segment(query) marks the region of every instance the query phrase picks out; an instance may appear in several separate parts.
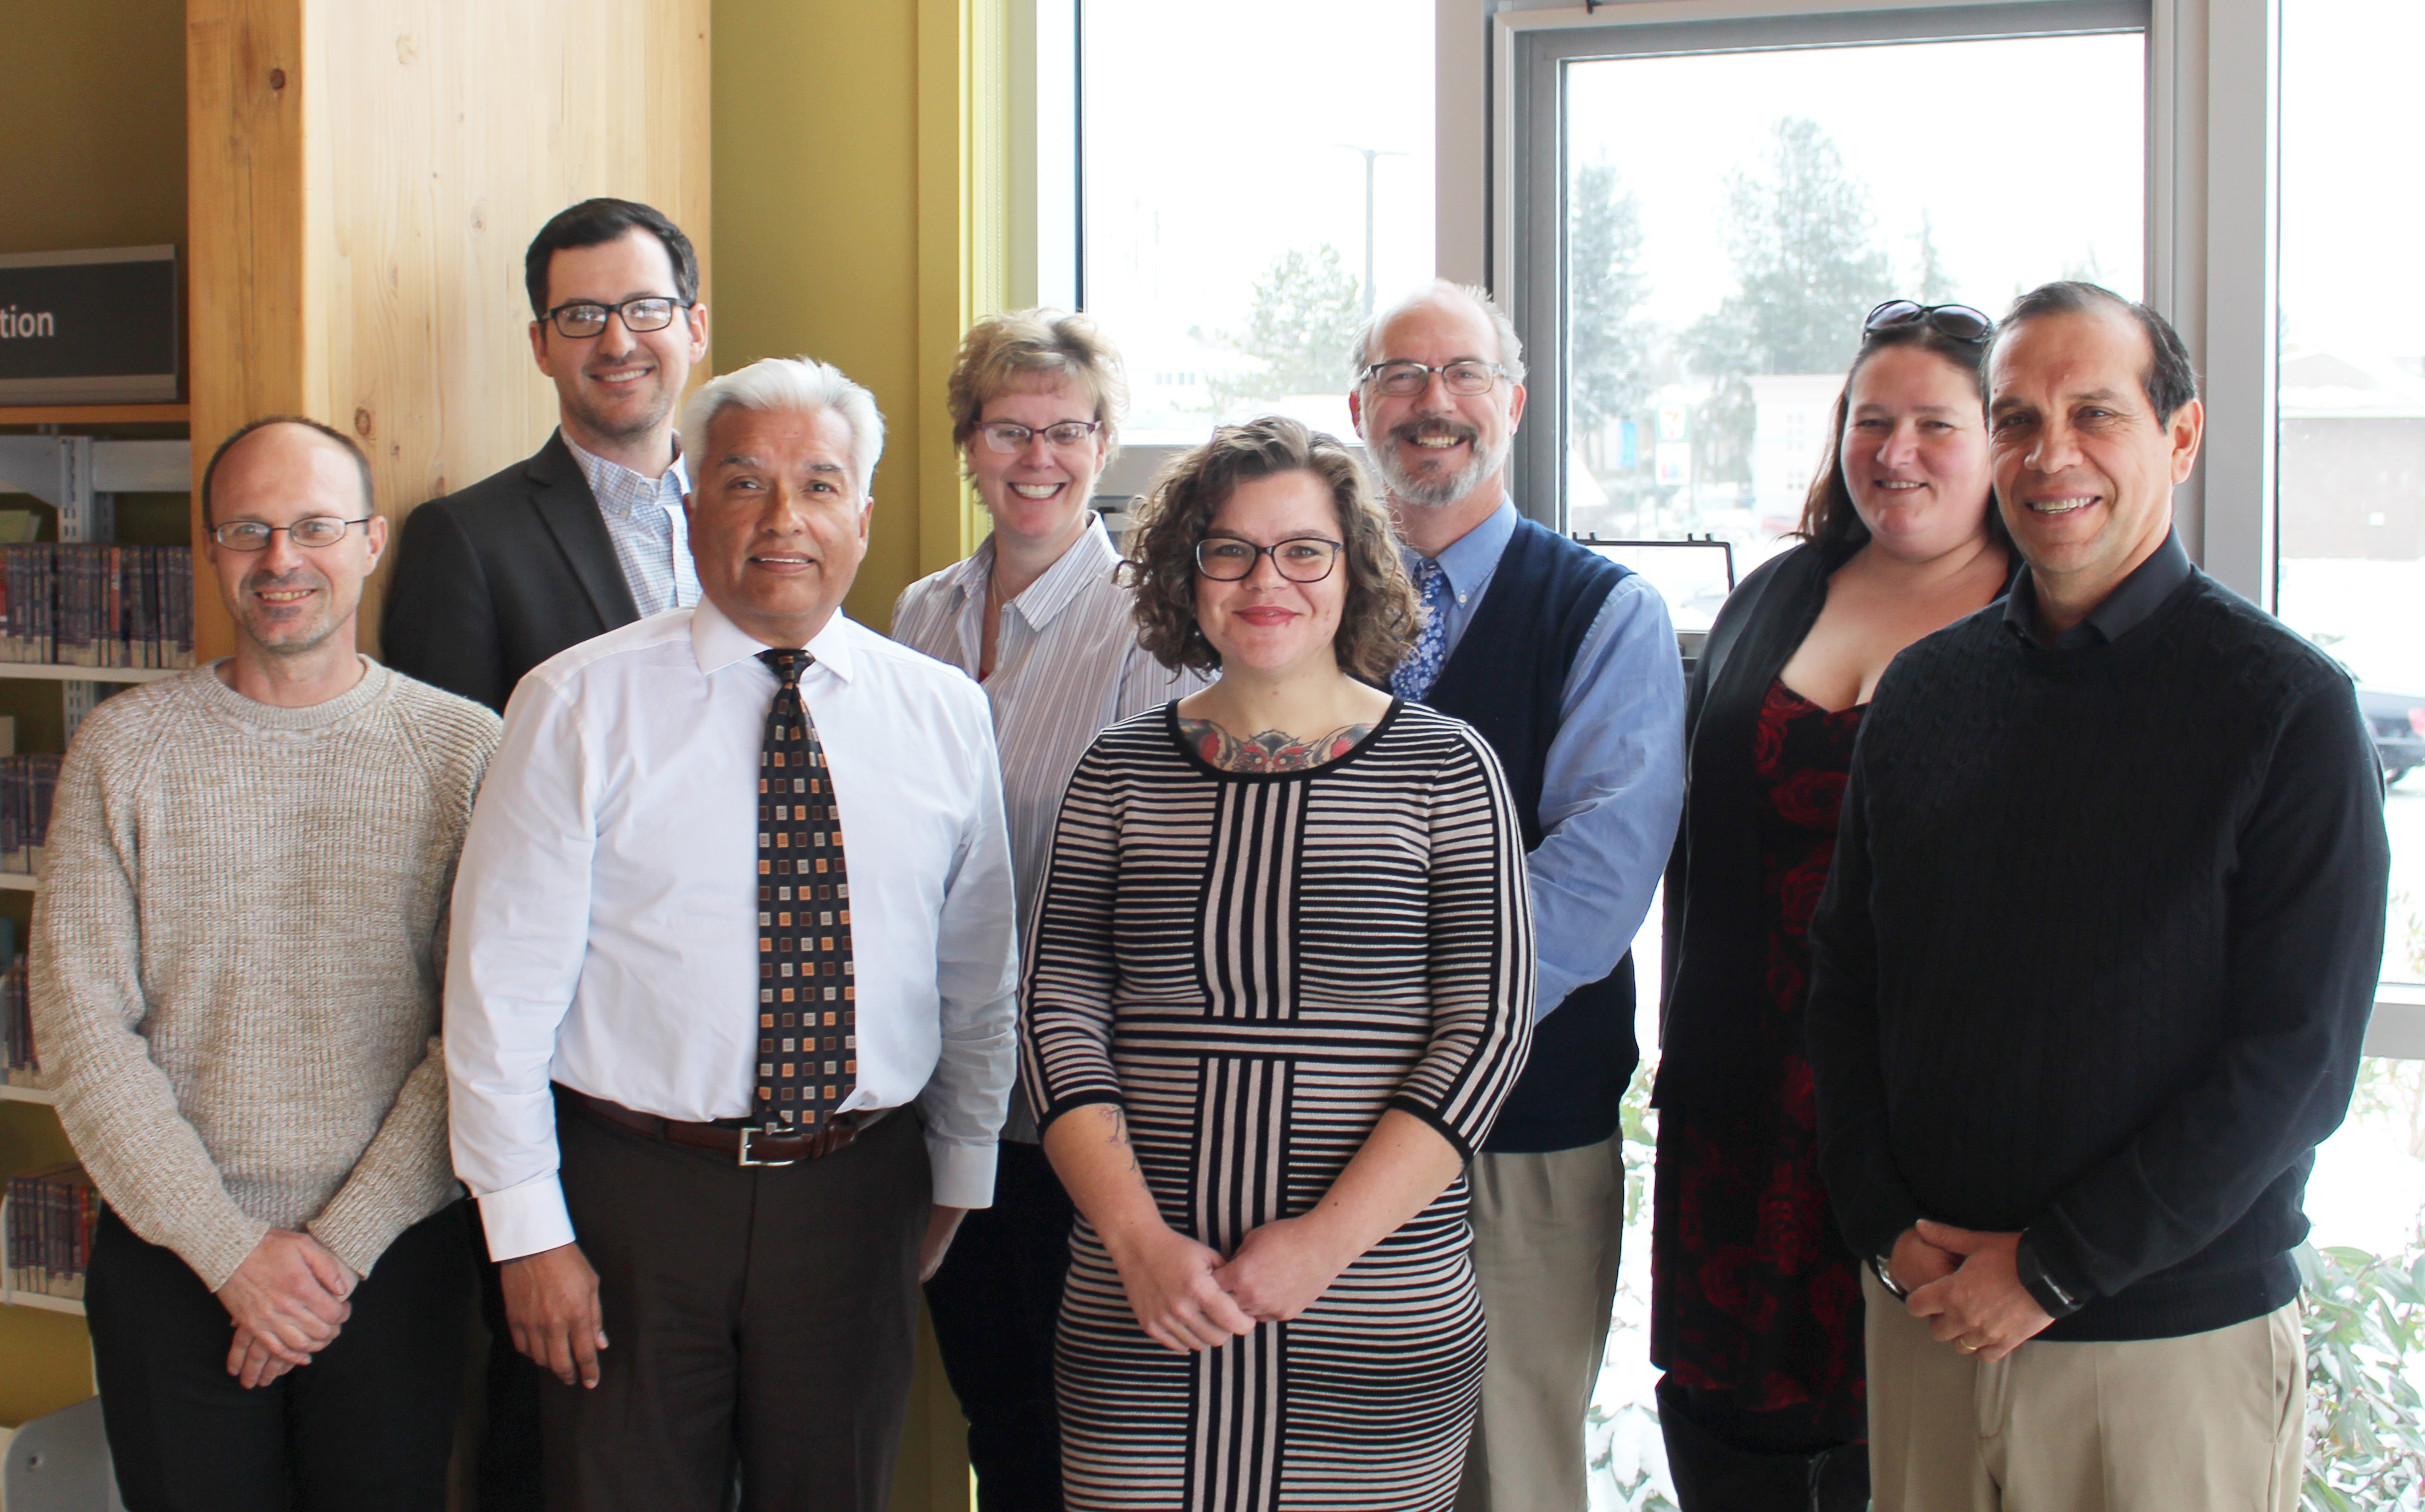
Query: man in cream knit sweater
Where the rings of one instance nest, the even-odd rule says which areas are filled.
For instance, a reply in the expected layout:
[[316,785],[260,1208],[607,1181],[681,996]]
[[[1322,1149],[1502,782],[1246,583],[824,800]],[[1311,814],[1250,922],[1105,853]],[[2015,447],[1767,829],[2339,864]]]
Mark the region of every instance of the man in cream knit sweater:
[[129,1508],[441,1508],[471,1294],[466,1213],[450,1169],[439,1008],[450,892],[464,830],[500,725],[490,710],[377,666],[353,649],[361,588],[386,543],[362,457],[345,436],[307,421],[270,421],[238,431],[213,458],[202,489],[208,560],[237,630],[233,659],[112,697],[83,723],[59,778],[34,929],[32,1003],[38,1045],[70,1138],[109,1207],[95,1234],[86,1297],[108,1440]]

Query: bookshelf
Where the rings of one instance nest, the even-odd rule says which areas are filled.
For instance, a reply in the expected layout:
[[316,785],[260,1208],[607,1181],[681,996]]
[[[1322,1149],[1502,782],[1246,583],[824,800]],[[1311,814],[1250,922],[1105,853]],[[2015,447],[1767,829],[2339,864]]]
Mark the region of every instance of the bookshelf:
[[[0,1264],[0,1306],[20,1307],[69,1314],[79,1317],[87,1315],[82,1300],[19,1289],[13,1285],[14,1274],[12,1266]],[[0,1196],[0,1255],[6,1254],[13,1204],[6,1196]],[[31,1090],[13,1088],[9,1090]]]
[[72,426],[164,423],[186,424],[190,418],[190,406],[181,403],[150,404],[22,406],[0,406],[0,426],[37,425],[58,425]]
[[[38,433],[0,435],[0,486],[30,495],[56,510],[56,540],[62,543],[106,543],[119,539],[117,498],[121,494],[189,494],[192,486],[191,446],[187,439],[128,439],[83,433],[81,429],[135,425],[183,428],[190,410],[184,405],[0,406],[0,426],[39,426]],[[108,691],[178,676],[174,669],[0,661],[0,682],[47,684],[59,689],[60,745],[72,737],[79,722]],[[16,1287],[12,1271],[0,1265],[0,1309],[85,1316],[82,1301]],[[56,1097],[43,1088],[0,1084],[0,1103],[56,1108]],[[0,871],[0,896],[32,893],[40,885],[35,875]],[[0,1252],[5,1252],[13,1212],[9,1201],[0,1196]],[[48,1114],[35,1115],[56,1130]]]
[[55,663],[16,662],[0,661],[0,678],[62,682],[80,681],[120,684],[138,684],[161,680],[181,675],[180,669],[161,669],[76,666]]

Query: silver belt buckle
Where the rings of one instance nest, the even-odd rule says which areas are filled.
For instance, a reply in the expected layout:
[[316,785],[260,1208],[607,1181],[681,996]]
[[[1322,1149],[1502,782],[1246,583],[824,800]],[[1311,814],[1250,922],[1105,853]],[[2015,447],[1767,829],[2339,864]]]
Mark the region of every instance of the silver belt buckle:
[[772,1159],[754,1158],[751,1152],[752,1138],[763,1131],[746,1126],[739,1131],[740,1135],[737,1153],[737,1164],[743,1167],[786,1167],[796,1163],[795,1158]]

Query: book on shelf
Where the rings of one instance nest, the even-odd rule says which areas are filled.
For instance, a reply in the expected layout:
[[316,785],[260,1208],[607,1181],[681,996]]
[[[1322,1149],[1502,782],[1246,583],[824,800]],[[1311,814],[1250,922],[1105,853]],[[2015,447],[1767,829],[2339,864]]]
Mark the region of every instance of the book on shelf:
[[14,918],[0,915],[0,1085],[40,1087],[40,1071],[30,1022],[26,957],[17,948]]
[[0,756],[0,871],[39,875],[43,862],[43,847],[61,760],[56,753]]
[[8,1186],[7,1263],[12,1290],[72,1299],[83,1298],[94,1226],[103,1205],[96,1188],[78,1162],[64,1162],[9,1177]]
[[193,666],[192,549],[97,543],[34,543],[0,547],[0,661],[135,669],[182,669]]

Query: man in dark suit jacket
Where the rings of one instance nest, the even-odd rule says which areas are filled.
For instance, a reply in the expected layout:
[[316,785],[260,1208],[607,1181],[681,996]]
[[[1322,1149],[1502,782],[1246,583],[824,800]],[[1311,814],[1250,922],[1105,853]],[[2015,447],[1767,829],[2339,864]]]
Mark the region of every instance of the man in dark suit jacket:
[[[536,454],[457,493],[423,503],[405,519],[396,549],[382,632],[383,656],[392,668],[502,711],[522,675],[564,649],[662,609],[696,605],[699,597],[680,505],[687,486],[674,427],[677,404],[708,340],[696,257],[686,235],[649,206],[602,198],[580,203],[554,216],[534,239],[524,259],[533,358],[558,388],[560,428]],[[479,1454],[476,1504],[483,1512],[538,1512],[542,1504],[538,1439],[540,1372],[513,1349],[496,1272],[482,1244],[476,1255],[492,1345],[487,1370],[487,1421]]]
[[382,628],[385,658],[393,668],[501,710],[522,674],[565,648],[652,613],[699,601],[680,504],[686,484],[674,425],[676,406],[708,338],[695,254],[684,233],[652,208],[603,198],[579,203],[554,216],[532,242],[525,262],[534,358],[559,390],[560,428],[535,455],[457,493],[424,503],[404,521]]

